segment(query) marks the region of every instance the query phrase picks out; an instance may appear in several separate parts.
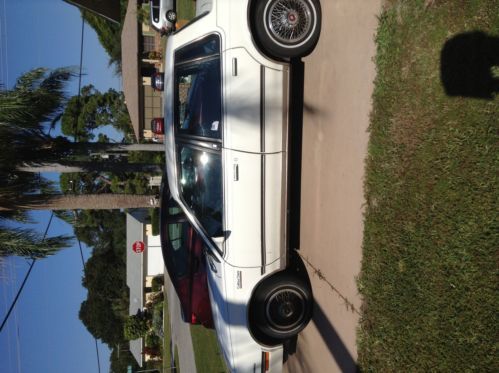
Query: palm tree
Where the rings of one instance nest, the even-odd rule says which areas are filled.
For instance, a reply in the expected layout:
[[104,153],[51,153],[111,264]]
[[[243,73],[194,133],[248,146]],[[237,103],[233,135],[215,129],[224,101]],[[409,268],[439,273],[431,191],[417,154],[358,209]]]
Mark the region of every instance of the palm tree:
[[17,170],[24,172],[38,173],[43,172],[71,173],[90,172],[143,172],[160,173],[164,170],[161,166],[152,164],[119,162],[103,162],[67,161],[64,160],[56,163],[43,162],[39,163],[27,163],[17,167]]
[[71,237],[63,236],[49,237],[45,239],[40,238],[39,234],[32,230],[16,228],[16,229],[0,227],[0,257],[14,255],[34,259],[39,259],[53,254],[61,249],[69,246],[71,241]]
[[[112,195],[88,196],[65,196],[54,194],[50,183],[36,173],[52,169],[70,167],[76,168],[65,168],[71,172],[89,170],[106,170],[103,162],[59,161],[63,158],[85,156],[92,152],[107,151],[163,151],[163,144],[135,144],[73,143],[63,137],[54,138],[48,135],[46,129],[53,126],[61,118],[66,100],[64,93],[65,83],[74,75],[70,69],[59,69],[52,71],[40,68],[31,71],[20,77],[12,90],[0,91],[0,136],[1,140],[0,145],[0,217],[20,219],[27,219],[24,211],[28,209],[93,208],[119,208],[151,206],[151,196]],[[147,167],[143,165],[129,166],[142,171],[161,171],[158,166]],[[120,167],[116,162],[112,166]]]
[[23,194],[14,199],[4,198],[0,195],[0,215],[4,213],[12,213],[16,211],[39,210],[70,210],[93,209],[107,209],[137,208],[156,207],[159,205],[155,195],[144,195],[114,194],[108,193],[106,194],[85,194],[77,195],[55,194]]
[[14,228],[6,224],[6,219],[22,222],[28,221],[27,210],[37,208],[56,209],[61,208],[65,209],[99,207],[104,208],[151,206],[151,198],[146,196],[133,197],[113,196],[106,205],[91,196],[63,196],[45,193],[54,189],[51,184],[37,173],[19,172],[18,168],[29,165],[42,165],[48,161],[57,161],[63,156],[110,148],[123,151],[123,144],[113,144],[109,145],[97,144],[93,147],[86,144],[71,144],[67,139],[50,137],[47,130],[53,127],[62,115],[66,98],[64,92],[65,83],[74,75],[70,69],[58,69],[51,71],[40,68],[31,71],[21,76],[12,89],[0,91],[0,248],[0,256],[16,255],[34,258],[41,258],[69,245],[69,238],[65,236],[50,237],[45,239],[31,229]]
[[[65,100],[64,89],[66,83],[74,75],[70,69],[58,69],[51,71],[39,68],[22,75],[17,81],[15,86],[9,90],[0,91],[0,194],[1,198],[11,200],[22,194],[31,194],[37,191],[45,189],[51,184],[36,174],[20,173],[15,170],[18,165],[38,159],[45,151],[44,144],[48,137],[44,131],[46,127],[53,126],[62,114]],[[0,217],[24,221],[28,218],[23,211],[15,213],[11,211],[5,214],[0,214]]]

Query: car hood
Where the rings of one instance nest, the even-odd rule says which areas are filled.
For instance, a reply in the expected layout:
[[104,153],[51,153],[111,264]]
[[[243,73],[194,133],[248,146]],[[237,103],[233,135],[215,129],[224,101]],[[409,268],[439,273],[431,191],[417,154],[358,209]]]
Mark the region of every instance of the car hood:
[[196,3],[196,16],[197,16],[203,13],[211,11],[213,0],[197,0]]

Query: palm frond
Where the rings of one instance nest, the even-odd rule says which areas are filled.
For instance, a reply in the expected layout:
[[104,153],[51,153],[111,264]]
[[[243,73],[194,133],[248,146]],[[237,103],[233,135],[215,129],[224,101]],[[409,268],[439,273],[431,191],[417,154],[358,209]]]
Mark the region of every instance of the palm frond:
[[44,240],[40,237],[39,233],[30,229],[18,228],[10,228],[0,227],[0,256],[19,256],[29,258],[44,258],[55,253],[60,250],[71,246],[72,238],[64,235],[49,237]]

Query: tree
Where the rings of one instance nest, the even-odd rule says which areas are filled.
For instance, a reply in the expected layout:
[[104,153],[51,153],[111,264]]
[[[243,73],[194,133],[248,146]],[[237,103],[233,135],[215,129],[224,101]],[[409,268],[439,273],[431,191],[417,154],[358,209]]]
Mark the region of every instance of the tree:
[[39,259],[54,254],[59,250],[69,246],[71,242],[71,237],[65,236],[49,237],[45,239],[40,238],[39,234],[31,230],[27,229],[13,228],[7,229],[4,227],[0,227],[0,256],[9,256],[14,255],[34,259],[34,258]]
[[72,195],[56,194],[25,194],[18,195],[15,199],[0,197],[0,214],[5,211],[32,210],[69,210],[92,209],[110,209],[137,208],[156,207],[158,203],[154,195],[139,195],[117,194]]
[[[109,65],[116,65],[116,72],[121,72],[121,26],[94,14],[91,12],[83,10],[82,15],[86,22],[96,31],[99,40],[101,44],[106,51],[110,58],[109,61]],[[126,5],[120,7],[126,9]]]
[[[72,72],[67,69],[59,69],[52,71],[44,69],[35,69],[19,77],[15,86],[10,90],[0,91],[0,136],[1,140],[0,145],[0,197],[10,199],[22,193],[26,194],[48,189],[51,183],[35,174],[17,173],[16,166],[35,159],[45,152],[44,144],[47,137],[43,130],[47,127],[51,127],[57,119],[61,116],[65,99],[64,94],[64,85],[72,77]],[[25,214],[18,214],[15,218],[26,219]],[[13,217],[12,213],[3,217]]]
[[132,132],[130,118],[124,100],[124,96],[122,92],[118,92],[111,88],[106,93],[101,93],[91,85],[87,85],[81,89],[81,94],[70,98],[61,119],[62,127],[62,133],[67,136],[73,136],[80,141],[86,141],[91,140],[95,137],[92,132],[101,126],[111,125],[119,131],[128,134]]
[[79,317],[90,333],[96,338],[111,346],[124,340],[123,321],[111,310],[110,302],[102,297],[96,296],[88,296],[87,300],[83,301],[80,308]]
[[82,285],[88,289],[87,300],[82,303],[80,310],[80,318],[91,334],[108,344],[111,349],[116,345],[125,342],[123,331],[124,320],[128,315],[128,289],[126,285],[126,267],[125,262],[126,250],[125,214],[119,211],[91,210],[86,210],[80,212],[73,222],[77,238],[93,248],[92,255],[86,263]]
[[[52,128],[62,114],[65,99],[64,88],[68,80],[74,75],[70,69],[58,69],[50,71],[39,67],[21,76],[12,89],[0,91],[0,136],[1,140],[0,145],[0,199],[7,201],[13,201],[20,194],[31,194],[38,191],[46,191],[51,189],[51,183],[36,174],[16,172],[16,166],[24,162],[36,159],[38,150],[43,151],[43,146],[39,146],[47,137],[43,129]],[[10,209],[0,211],[1,244],[5,246],[3,255],[19,254],[30,257],[42,257],[49,254],[62,247],[68,243],[67,237],[61,236],[50,238],[44,241],[31,230],[23,229],[14,229],[4,224],[6,219],[14,220],[20,222],[28,222],[27,212]]]
[[144,337],[149,329],[150,325],[150,320],[147,313],[139,310],[136,315],[130,315],[126,320],[124,326],[124,335],[127,340],[132,340]]
[[144,172],[161,173],[163,169],[160,165],[122,162],[109,162],[81,161],[63,160],[56,163],[27,163],[18,167],[17,170],[24,172],[32,172],[36,173],[45,172],[72,173],[80,173],[92,171],[97,172]]
[[[88,159],[89,154],[104,150],[124,151],[143,149],[162,149],[161,144],[130,144],[72,143],[64,137],[52,138],[46,130],[53,127],[62,114],[65,101],[64,85],[73,75],[69,69],[59,69],[52,71],[44,69],[36,69],[21,76],[12,90],[0,91],[0,137],[2,141],[0,145],[0,216],[4,218],[26,220],[25,211],[29,209],[61,209],[151,207],[151,196],[110,195],[92,196],[69,196],[55,195],[53,184],[34,172],[42,170],[30,169],[31,173],[18,171],[27,171],[29,167],[42,167],[51,162],[57,162],[61,159],[71,160]],[[78,167],[90,167],[88,163],[84,165],[79,162]],[[89,163],[99,163],[95,159]]]

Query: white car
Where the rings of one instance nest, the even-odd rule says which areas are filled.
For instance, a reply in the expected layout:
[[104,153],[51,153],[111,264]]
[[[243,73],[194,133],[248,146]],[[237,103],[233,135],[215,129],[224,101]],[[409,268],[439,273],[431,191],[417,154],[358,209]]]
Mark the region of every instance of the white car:
[[309,280],[290,259],[289,244],[290,227],[289,220],[289,115],[290,59],[310,54],[318,41],[321,24],[321,9],[318,0],[198,0],[197,9],[203,10],[192,22],[168,38],[165,59],[164,116],[167,178],[171,195],[205,243],[208,283],[214,323],[220,345],[228,367],[233,372],[281,372],[283,364],[283,342],[297,335],[307,324],[312,316],[313,299]]
[[177,16],[175,9],[175,0],[150,0],[150,20],[152,25],[155,29],[163,34],[167,34],[173,31],[175,27]]

